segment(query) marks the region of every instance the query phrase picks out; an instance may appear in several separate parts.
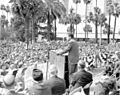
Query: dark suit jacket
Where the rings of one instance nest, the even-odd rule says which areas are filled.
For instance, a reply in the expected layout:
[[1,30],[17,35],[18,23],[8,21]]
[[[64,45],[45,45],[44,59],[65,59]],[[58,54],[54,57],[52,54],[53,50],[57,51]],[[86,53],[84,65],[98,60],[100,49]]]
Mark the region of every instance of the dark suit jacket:
[[82,71],[79,71],[73,74],[71,81],[72,86],[73,84],[73,89],[74,89],[81,86],[83,87],[87,84],[93,81],[92,74],[84,70],[80,70]]
[[69,53],[68,58],[70,64],[77,64],[77,63],[79,60],[79,46],[77,42],[78,41],[76,41],[73,39],[72,38],[69,42],[67,47],[63,50],[61,54],[67,53],[68,52]]
[[48,79],[45,83],[50,86],[52,91],[52,95],[63,95],[61,94],[65,93],[66,85],[65,86],[65,81],[62,79],[56,76],[53,77],[52,76],[49,80]]

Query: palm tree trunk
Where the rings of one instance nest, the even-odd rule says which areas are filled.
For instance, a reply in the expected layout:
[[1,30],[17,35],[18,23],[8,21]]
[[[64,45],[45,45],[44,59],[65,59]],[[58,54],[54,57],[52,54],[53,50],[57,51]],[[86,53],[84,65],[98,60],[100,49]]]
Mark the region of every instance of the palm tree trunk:
[[0,21],[0,40],[1,38],[2,27],[1,18]]
[[34,30],[34,17],[32,20],[32,43],[36,42],[35,41],[35,37]]
[[[77,23],[76,25],[76,39],[77,37]],[[76,15],[77,13],[77,2],[76,4]]]
[[98,26],[97,25],[98,21],[96,19],[95,25],[95,29],[96,33],[95,31],[95,38],[97,44],[98,42]]
[[[96,19],[95,26],[95,40],[97,44],[98,42],[98,26],[97,25],[98,21]],[[97,6],[97,0],[96,1],[96,8]]]
[[116,25],[117,16],[115,15],[114,25],[114,29],[113,38],[113,43],[115,39],[115,35]]
[[110,30],[111,26],[110,28],[111,22],[111,13],[109,13],[109,23],[108,34],[108,45],[110,41]]
[[57,27],[56,26],[56,17],[55,20],[55,41],[57,37],[56,33],[57,35],[56,31]]
[[26,26],[25,24],[26,28],[25,26],[26,29],[25,34],[27,44],[27,48],[28,50],[29,42],[29,37],[28,39],[29,31],[29,20],[27,18],[25,22]]
[[[8,11],[7,13],[7,21],[8,19]],[[8,31],[8,23],[7,25],[7,33]]]
[[[86,7],[85,10],[86,8],[85,13],[85,27],[87,24],[86,20],[87,16],[87,5],[86,3]],[[85,41],[87,41],[87,32],[85,30]]]
[[50,19],[50,13],[48,11],[48,22],[47,23],[48,29],[47,33],[48,31],[47,36],[49,42],[50,40],[50,34],[51,30]]
[[101,46],[102,42],[102,24],[100,27],[100,41],[99,45]]
[[32,31],[33,33],[32,29],[33,31],[32,27],[33,29],[32,23],[33,23],[31,19],[30,26],[32,30],[31,31],[31,45],[32,43],[32,34],[33,36]]

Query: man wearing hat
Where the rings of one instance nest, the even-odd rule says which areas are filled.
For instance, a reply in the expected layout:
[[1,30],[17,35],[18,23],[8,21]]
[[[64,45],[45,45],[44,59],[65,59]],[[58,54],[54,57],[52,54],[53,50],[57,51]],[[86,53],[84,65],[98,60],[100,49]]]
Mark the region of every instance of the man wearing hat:
[[[71,91],[73,91],[75,89],[80,87],[81,86],[84,88],[87,84],[92,83],[93,79],[92,74],[86,71],[85,70],[85,62],[81,60],[78,62],[78,71],[72,75],[72,78],[70,84]],[[85,94],[88,95],[89,95],[89,87],[85,89],[84,90]]]
[[70,33],[68,33],[68,45],[65,49],[60,52],[59,52],[56,54],[61,55],[68,52],[69,53],[68,56],[69,66],[68,64],[69,71],[69,75],[73,74],[76,70],[77,68],[77,64],[79,60],[79,46],[76,40],[74,40],[74,35]]
[[50,76],[50,77],[45,83],[50,86],[52,91],[52,95],[63,95],[65,92],[66,87],[65,82],[65,80],[60,78],[57,76],[58,72],[57,67],[55,65],[51,65],[49,70]]
[[43,82],[43,72],[41,70],[37,69],[33,69],[32,76],[32,80],[27,81],[29,82],[29,87],[25,88],[28,90],[29,95],[51,95],[51,89],[48,85]]

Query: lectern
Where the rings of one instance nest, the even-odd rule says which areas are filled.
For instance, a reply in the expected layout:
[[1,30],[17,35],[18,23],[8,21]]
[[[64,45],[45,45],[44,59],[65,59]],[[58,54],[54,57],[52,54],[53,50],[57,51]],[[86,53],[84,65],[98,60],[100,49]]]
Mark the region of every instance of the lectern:
[[65,79],[66,83],[66,87],[68,88],[69,84],[69,76],[68,63],[68,54],[61,55],[57,55],[56,52],[57,51],[52,50],[51,52],[50,50],[49,57],[50,64],[55,64],[57,66],[58,72],[58,76],[61,78]]

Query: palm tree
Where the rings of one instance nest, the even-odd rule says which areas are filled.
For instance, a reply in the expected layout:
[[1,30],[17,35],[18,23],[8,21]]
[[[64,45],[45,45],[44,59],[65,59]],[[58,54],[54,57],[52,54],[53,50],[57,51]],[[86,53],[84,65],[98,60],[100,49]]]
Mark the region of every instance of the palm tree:
[[5,5],[3,3],[0,7],[1,11],[2,9],[2,13],[3,15],[3,11],[5,10]]
[[26,32],[25,31],[26,38],[25,36],[27,44],[27,48],[28,50],[29,40],[29,29],[31,14],[31,8],[30,10],[31,6],[31,5],[29,1],[23,0],[17,0],[20,2],[17,4],[16,0],[15,1],[11,1],[12,4],[13,2],[12,9],[12,10],[15,16],[17,16],[23,19],[24,19],[24,21],[25,25],[24,23]]
[[10,19],[11,27],[11,34],[13,32],[13,28],[14,22],[14,18],[12,18]]
[[0,23],[1,30],[0,31],[0,40],[2,37],[2,33],[5,32],[5,28],[6,20],[6,16],[5,15],[1,15],[0,20],[1,25]]
[[83,29],[85,32],[92,32],[92,28],[91,25],[88,24],[87,23]]
[[[95,25],[95,35],[96,43],[98,43],[98,24],[97,26],[98,23],[96,18]],[[96,1],[96,9],[97,7],[97,0]]]
[[[87,18],[87,11],[88,7],[87,9],[88,5],[89,3],[90,5],[91,0],[83,0],[86,6],[85,7],[85,21]],[[85,32],[85,39],[88,38],[88,32]],[[87,22],[86,20],[85,22],[85,26],[86,26]]]
[[[7,13],[7,21],[8,19],[8,14],[10,11],[10,7],[8,6],[6,6],[5,10]],[[7,32],[8,30],[8,24],[7,26]]]
[[[14,14],[16,14],[14,15],[19,17],[23,19],[24,19],[25,31],[26,31],[25,33],[26,37],[25,37],[27,44],[27,49],[28,47],[30,38],[31,38],[34,40],[35,38],[33,30],[36,31],[35,25],[36,27],[35,23],[38,23],[37,19],[42,17],[40,16],[44,13],[43,11],[45,8],[46,10],[45,5],[42,0],[27,0],[29,1],[23,0],[16,0],[20,2],[12,1],[10,2],[13,3],[13,7],[12,8]],[[29,32],[31,25],[32,27],[32,37],[30,35],[30,30]]]
[[5,15],[1,15],[1,24],[4,29],[6,17]]
[[113,4],[111,3],[113,3],[112,0],[107,0],[107,5],[106,3],[107,7],[106,6],[107,10],[107,11],[109,15],[109,22],[108,35],[107,34],[108,38],[108,45],[110,41],[110,34],[111,26],[110,28],[111,24],[111,16],[114,10]]
[[99,21],[99,16],[101,13],[101,9],[97,7],[94,7],[94,13],[90,12],[88,18],[88,22],[91,22],[92,21],[94,25],[95,23],[95,40],[96,38],[95,42],[98,43],[98,25],[100,24]]
[[71,8],[70,10],[70,14],[67,15],[60,19],[59,23],[66,24],[64,25],[70,24],[70,25],[67,30],[67,32],[69,32],[73,34],[74,34],[75,28],[74,30],[74,25],[76,25],[80,23],[81,21],[81,16],[78,14],[76,14],[72,11],[75,9]]
[[[76,5],[76,15],[77,13],[78,6],[77,6],[80,2],[81,4],[81,0],[73,0],[73,3],[77,4]],[[76,25],[76,39],[77,37],[77,23]]]
[[115,39],[116,24],[117,17],[119,17],[120,13],[120,7],[119,3],[115,2],[114,5],[114,11],[113,15],[115,18],[114,22],[114,26],[113,39],[113,43]]
[[100,46],[102,42],[102,27],[105,26],[105,23],[107,19],[105,16],[105,13],[104,15],[103,13],[99,15],[99,19],[98,20],[100,24],[100,44],[99,42]]
[[44,15],[46,11],[45,6],[45,5],[42,1],[42,0],[37,1],[37,2],[34,0],[32,2],[33,4],[31,6],[31,22],[30,20],[31,24],[31,30],[32,28],[31,33],[31,37],[32,35],[31,39],[31,43],[34,43],[36,41],[35,36],[36,32],[36,28],[34,27],[36,27],[35,23],[37,23],[38,18],[44,16],[42,15],[46,16]]
[[6,6],[5,10],[7,13],[7,20],[8,18],[8,14],[10,11],[10,6]]
[[48,40],[50,40],[50,36],[51,28],[52,19],[55,20],[55,40],[56,38],[56,20],[57,18],[61,18],[62,16],[66,15],[66,9],[64,5],[58,0],[45,0],[47,10],[49,11],[47,11],[48,15],[47,13],[48,21],[47,23],[48,27]]

